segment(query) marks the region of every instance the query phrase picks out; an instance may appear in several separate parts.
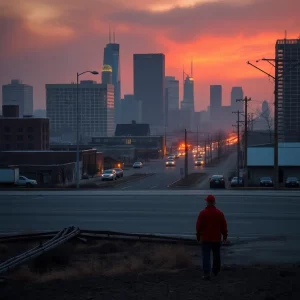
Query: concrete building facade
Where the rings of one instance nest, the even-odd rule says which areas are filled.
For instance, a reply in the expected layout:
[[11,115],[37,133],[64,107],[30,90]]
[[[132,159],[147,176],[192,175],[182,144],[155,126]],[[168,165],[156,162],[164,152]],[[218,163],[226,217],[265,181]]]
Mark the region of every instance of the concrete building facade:
[[212,120],[216,119],[220,111],[222,104],[222,86],[220,85],[211,85],[210,88],[210,115]]
[[14,79],[13,81],[12,79],[10,84],[4,85],[2,87],[2,104],[5,105],[18,105],[19,107],[19,115],[20,117],[27,116],[32,116],[33,114],[33,87],[29,85],[25,84],[23,84],[21,80]]
[[[79,133],[81,141],[89,141],[94,135],[108,136],[112,136],[115,130],[114,113],[114,87],[110,84],[98,84],[93,81],[81,81],[79,85]],[[46,102],[47,116],[50,120],[50,137],[53,142],[68,142],[72,143],[76,142],[77,117],[76,106],[76,84],[46,84]]]
[[276,79],[278,106],[278,137],[280,142],[300,142],[300,64],[300,39],[284,39],[282,40],[277,40],[275,47],[276,61]]
[[0,120],[0,151],[30,150],[49,150],[49,119],[45,118],[24,118],[6,117],[2,117]]
[[153,54],[133,54],[134,68],[134,96],[137,101],[141,101],[142,105],[142,122],[145,123],[150,124],[151,126],[164,128],[165,124],[165,111],[166,107],[165,102],[165,55],[160,53]]

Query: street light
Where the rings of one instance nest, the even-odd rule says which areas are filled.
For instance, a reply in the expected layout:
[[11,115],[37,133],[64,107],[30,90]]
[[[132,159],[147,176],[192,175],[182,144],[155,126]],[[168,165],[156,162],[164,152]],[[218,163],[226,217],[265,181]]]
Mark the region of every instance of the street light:
[[77,73],[77,77],[76,94],[76,117],[77,121],[76,130],[76,170],[76,188],[78,188],[80,187],[80,183],[79,164],[79,102],[78,98],[79,92],[79,76],[84,75],[82,74],[89,73],[95,75],[96,75],[100,74],[96,71],[85,71],[81,73]]

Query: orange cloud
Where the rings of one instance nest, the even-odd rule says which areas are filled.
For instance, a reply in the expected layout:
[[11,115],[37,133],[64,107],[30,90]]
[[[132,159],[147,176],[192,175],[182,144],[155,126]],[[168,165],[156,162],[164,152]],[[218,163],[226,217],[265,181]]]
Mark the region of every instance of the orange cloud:
[[[195,92],[198,109],[207,107],[209,97],[209,85],[219,83],[224,85],[224,103],[228,103],[230,88],[234,85],[242,85],[248,95],[258,99],[272,98],[272,82],[263,74],[246,64],[248,60],[255,60],[264,57],[273,57],[276,39],[283,37],[284,30],[288,30],[288,37],[297,38],[299,34],[299,21],[300,1],[296,0],[172,0],[85,0],[28,0],[24,1],[14,0],[0,0],[0,70],[0,85],[9,82],[11,78],[18,76],[26,82],[34,85],[37,106],[44,106],[44,84],[52,82],[70,82],[77,71],[87,68],[101,68],[103,52],[103,48],[107,42],[109,25],[116,29],[116,37],[121,46],[122,93],[132,93],[132,53],[161,52],[166,54],[166,73],[182,79],[182,66],[188,67],[192,56],[194,61]],[[269,72],[273,72],[271,65],[260,65]]]

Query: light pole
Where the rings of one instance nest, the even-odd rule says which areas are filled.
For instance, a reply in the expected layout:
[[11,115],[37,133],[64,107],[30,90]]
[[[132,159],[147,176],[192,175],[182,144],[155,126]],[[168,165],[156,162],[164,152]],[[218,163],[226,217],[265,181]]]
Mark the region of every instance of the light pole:
[[79,162],[79,119],[80,121],[79,114],[79,101],[78,97],[79,93],[79,76],[80,76],[86,73],[90,73],[94,75],[98,75],[99,73],[96,71],[85,71],[81,73],[77,73],[77,77],[76,94],[76,122],[77,120],[76,129],[76,188],[79,189],[80,185],[80,181]]

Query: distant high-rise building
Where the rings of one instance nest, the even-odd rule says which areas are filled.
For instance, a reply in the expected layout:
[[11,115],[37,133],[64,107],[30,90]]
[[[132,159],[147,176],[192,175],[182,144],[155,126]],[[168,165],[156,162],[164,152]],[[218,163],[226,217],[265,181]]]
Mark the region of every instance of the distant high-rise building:
[[19,115],[20,117],[27,116],[32,116],[33,114],[33,87],[29,85],[23,84],[21,80],[11,80],[11,84],[3,85],[2,88],[2,99],[3,105],[18,105],[19,107]]
[[215,117],[217,117],[221,109],[222,103],[222,86],[220,85],[211,85],[210,88],[210,114],[213,119],[215,119]]
[[269,118],[270,116],[270,111],[269,104],[265,99],[262,104],[262,116],[265,118]]
[[166,92],[165,96],[166,112],[166,124],[170,130],[174,130],[174,129],[178,128],[179,122],[179,81],[173,76],[166,76],[165,79],[165,84]]
[[[79,129],[81,141],[85,141],[90,139],[95,136],[112,136],[115,130],[114,113],[114,87],[110,84],[98,84],[94,81],[86,80],[79,83]],[[46,104],[47,116],[50,120],[50,136],[52,140],[58,140],[63,137],[64,142],[76,142],[77,119],[76,106],[76,84],[46,84]]]
[[114,96],[115,118],[115,122],[117,123],[121,121],[121,90],[120,67],[120,57],[119,59],[120,51],[120,44],[115,43],[115,35],[113,32],[113,41],[111,38],[111,33],[109,33],[109,42],[104,49],[104,54],[103,65],[106,65],[111,66],[112,70],[112,83],[114,86]]
[[179,110],[179,82],[175,77],[171,76],[166,76],[165,79],[165,87],[168,91],[168,109],[169,111],[174,110]]
[[109,65],[104,65],[102,68],[102,84],[112,84],[112,67]]
[[299,63],[300,59],[300,39],[283,39],[281,40],[277,40],[275,48],[277,64],[276,65],[277,90],[278,108],[278,134],[279,142],[300,142],[300,108],[299,104],[300,98],[300,67]]
[[122,123],[124,124],[128,124],[133,122],[131,121],[135,121],[139,123],[141,122],[141,110],[142,104],[141,106],[141,101],[137,101],[132,94],[126,94],[125,93],[124,98],[121,103],[122,103]]
[[193,113],[195,111],[194,106],[194,78],[188,74],[187,73],[184,81],[183,94],[183,100],[181,103],[181,109],[189,111]]
[[244,98],[244,95],[242,87],[232,87],[231,94],[231,107],[232,111],[236,111],[238,110],[242,112],[244,106],[242,101],[236,101]]
[[136,100],[142,102],[142,122],[157,127],[164,127],[165,125],[165,77],[165,54],[133,54],[134,66],[134,96]]

